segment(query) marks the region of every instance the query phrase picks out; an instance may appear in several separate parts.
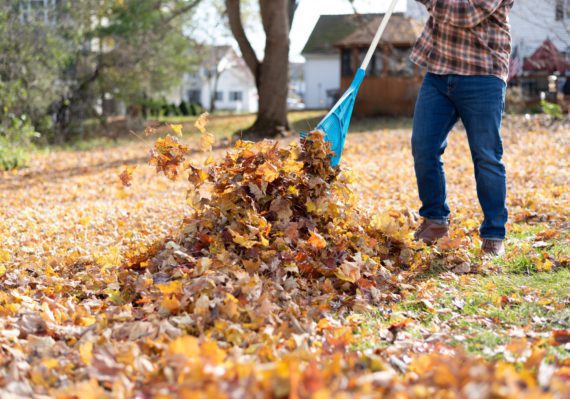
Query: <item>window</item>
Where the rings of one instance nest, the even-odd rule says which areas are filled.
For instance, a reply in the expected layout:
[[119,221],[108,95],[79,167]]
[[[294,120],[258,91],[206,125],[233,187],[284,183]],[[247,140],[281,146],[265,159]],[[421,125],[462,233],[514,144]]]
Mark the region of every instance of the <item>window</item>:
[[352,64],[352,49],[346,49],[346,48],[341,50],[341,75],[344,76],[351,76],[355,73],[354,72]]
[[564,0],[556,0],[555,7],[555,19],[556,21],[560,21],[563,20],[564,14]]
[[229,93],[230,101],[236,102],[239,101],[243,101],[243,92],[239,91],[232,91]]
[[191,103],[201,103],[201,90],[198,90],[194,89],[192,90],[188,90],[187,94],[188,100]]
[[390,76],[413,76],[415,71],[415,67],[409,58],[411,50],[410,48],[394,48],[396,47],[390,49],[390,52],[388,58],[388,72]]
[[570,18],[570,8],[567,4],[568,0],[555,0],[555,20],[557,21],[561,21],[565,18]]
[[[384,57],[383,48],[379,48],[374,52],[367,70],[367,75],[372,76],[381,76],[384,68]],[[358,64],[359,68],[366,56],[368,49],[361,49],[359,55]]]
[[221,91],[216,91],[214,96],[214,100],[217,101],[223,101],[224,95],[223,97],[223,92]]
[[48,25],[54,25],[56,22],[56,8],[61,5],[61,0],[21,0],[19,3],[20,18],[23,23],[35,21],[44,23]]
[[384,50],[383,48],[378,48],[375,52],[371,66],[370,72],[372,76],[380,76],[383,74],[384,70],[385,61]]

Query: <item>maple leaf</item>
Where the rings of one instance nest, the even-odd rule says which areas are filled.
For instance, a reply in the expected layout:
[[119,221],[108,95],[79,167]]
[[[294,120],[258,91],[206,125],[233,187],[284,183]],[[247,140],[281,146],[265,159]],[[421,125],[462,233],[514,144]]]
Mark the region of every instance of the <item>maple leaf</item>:
[[265,182],[270,183],[276,180],[279,176],[279,172],[276,167],[269,162],[266,162],[257,168],[257,173]]
[[177,338],[168,344],[167,353],[171,355],[182,355],[188,358],[196,358],[200,356],[200,350],[199,341],[196,337],[185,335]]
[[310,236],[307,242],[313,248],[319,250],[326,248],[327,244],[326,240],[319,234],[317,232],[311,231],[310,232]]
[[184,162],[189,151],[189,148],[179,142],[172,136],[169,135],[164,138],[160,138],[156,140],[154,148],[151,152],[151,156],[149,162],[152,165],[156,166],[157,172],[163,172],[169,179],[174,180],[178,177],[180,167]]
[[204,135],[207,133],[206,126],[208,123],[209,118],[209,114],[207,112],[202,114],[197,118],[197,119],[195,123],[195,127],[199,130],[202,135]]
[[127,187],[131,186],[132,181],[133,177],[133,172],[136,168],[136,166],[126,166],[124,170],[119,174],[119,177],[123,185]]
[[183,129],[183,125],[179,124],[169,124],[170,129],[171,129],[176,136],[181,137],[183,136],[182,129]]
[[201,135],[200,142],[200,148],[202,152],[207,152],[212,151],[212,147],[215,142],[215,139],[213,134],[209,133],[206,132]]

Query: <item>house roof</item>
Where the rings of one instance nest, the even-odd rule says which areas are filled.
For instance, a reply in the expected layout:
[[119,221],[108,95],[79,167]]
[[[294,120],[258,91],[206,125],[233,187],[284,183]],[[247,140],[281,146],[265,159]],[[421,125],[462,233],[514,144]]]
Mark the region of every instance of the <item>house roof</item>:
[[[383,43],[406,45],[413,45],[418,37],[421,33],[423,28],[423,24],[415,19],[400,14],[394,15],[387,26],[381,41]],[[382,14],[373,17],[371,21],[362,25],[346,37],[335,43],[338,47],[368,47],[373,40],[383,18]]]
[[547,39],[543,43],[530,57],[525,58],[523,68],[526,71],[541,71],[550,73],[557,72],[563,73],[567,70],[570,70],[570,63],[566,60],[564,56],[557,48],[551,40]]
[[380,14],[348,14],[344,15],[321,15],[310,36],[301,54],[336,54],[337,50],[335,44],[355,31],[363,22],[367,23]]

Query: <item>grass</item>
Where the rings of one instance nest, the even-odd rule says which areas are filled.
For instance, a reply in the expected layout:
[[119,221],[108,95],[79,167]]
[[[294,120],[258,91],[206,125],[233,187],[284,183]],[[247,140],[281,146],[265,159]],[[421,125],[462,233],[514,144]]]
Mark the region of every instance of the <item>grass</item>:
[[[407,340],[424,340],[434,333],[443,334],[445,343],[454,346],[462,346],[469,352],[491,358],[501,358],[504,354],[504,346],[516,336],[542,337],[544,347],[553,355],[564,360],[570,358],[570,353],[561,347],[550,346],[548,339],[551,331],[568,329],[570,322],[570,269],[563,267],[554,268],[550,271],[537,272],[536,262],[540,260],[533,252],[521,252],[497,262],[502,267],[499,273],[452,277],[433,272],[428,274],[420,287],[406,294],[403,300],[388,311],[379,311],[369,315],[369,319],[359,332],[362,336],[354,349],[387,348],[392,344],[384,339],[379,339],[378,331],[382,331],[406,318],[414,320],[406,329]],[[544,226],[519,225],[509,240],[510,248],[516,252],[523,243],[545,230]],[[566,241],[569,236],[565,233],[544,251],[553,258],[562,251],[568,251]]]

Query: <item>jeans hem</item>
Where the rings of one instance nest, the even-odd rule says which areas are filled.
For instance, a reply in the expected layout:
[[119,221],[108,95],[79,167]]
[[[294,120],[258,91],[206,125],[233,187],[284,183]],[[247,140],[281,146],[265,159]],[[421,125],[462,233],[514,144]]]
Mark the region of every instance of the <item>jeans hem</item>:
[[485,237],[481,236],[482,240],[483,239],[494,241],[504,241],[505,239],[505,237],[502,237],[504,238],[493,236],[495,237]]
[[432,218],[426,217],[425,219],[431,222],[433,222],[437,224],[446,225],[450,224],[449,223],[449,220],[446,218]]

